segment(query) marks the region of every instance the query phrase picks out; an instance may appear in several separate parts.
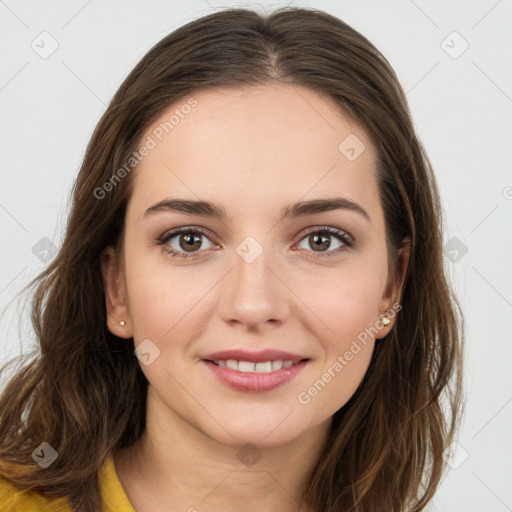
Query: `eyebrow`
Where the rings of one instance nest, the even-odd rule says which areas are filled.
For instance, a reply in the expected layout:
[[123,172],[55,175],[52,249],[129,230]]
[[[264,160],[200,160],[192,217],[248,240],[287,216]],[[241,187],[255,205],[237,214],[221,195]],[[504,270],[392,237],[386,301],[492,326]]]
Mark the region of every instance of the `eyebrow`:
[[[357,203],[346,198],[340,197],[326,199],[317,199],[305,201],[301,201],[294,204],[285,206],[281,211],[281,220],[288,218],[296,218],[336,210],[346,210],[358,213],[362,216],[369,222],[371,222],[369,214]],[[213,203],[205,201],[188,200],[173,198],[168,198],[161,201],[148,208],[144,214],[144,218],[159,212],[175,212],[215,218],[221,220],[227,218],[227,213],[223,206]]]

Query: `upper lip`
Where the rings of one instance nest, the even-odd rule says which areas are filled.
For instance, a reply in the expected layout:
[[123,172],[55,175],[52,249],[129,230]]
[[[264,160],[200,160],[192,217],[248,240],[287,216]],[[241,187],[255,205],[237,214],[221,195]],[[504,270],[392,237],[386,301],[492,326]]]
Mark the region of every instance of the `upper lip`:
[[204,359],[213,361],[226,360],[233,360],[253,362],[256,363],[270,361],[278,361],[276,360],[298,362],[304,359],[308,359],[307,357],[296,354],[275,349],[268,349],[260,351],[249,351],[241,349],[237,349],[235,350],[228,350],[220,351],[207,355]]

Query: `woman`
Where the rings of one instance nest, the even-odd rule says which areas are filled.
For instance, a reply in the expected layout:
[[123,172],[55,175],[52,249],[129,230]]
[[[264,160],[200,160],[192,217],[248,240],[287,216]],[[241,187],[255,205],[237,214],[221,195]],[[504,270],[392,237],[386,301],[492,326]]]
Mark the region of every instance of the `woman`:
[[462,315],[443,268],[441,204],[429,160],[414,130],[403,89],[388,62],[366,38],[335,17],[314,9],[284,8],[265,16],[247,9],[229,9],[195,20],[170,34],[152,48],[121,85],[91,138],[73,193],[73,204],[62,249],[46,271],[38,277],[32,317],[42,353],[10,379],[0,398],[0,509],[5,510],[173,510],[231,510],[243,503],[245,511],[421,511],[433,497],[445,468],[443,453],[454,437],[461,413]]

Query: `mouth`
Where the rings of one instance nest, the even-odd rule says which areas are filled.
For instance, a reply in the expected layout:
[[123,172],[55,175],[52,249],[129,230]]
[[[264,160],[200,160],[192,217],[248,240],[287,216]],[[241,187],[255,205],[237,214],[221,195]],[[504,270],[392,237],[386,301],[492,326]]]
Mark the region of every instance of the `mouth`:
[[272,360],[256,362],[232,359],[222,360],[213,360],[205,359],[205,361],[219,367],[224,367],[233,370],[246,373],[273,373],[299,364],[302,362],[309,361],[308,357],[303,359],[295,360]]
[[289,383],[301,373],[312,361],[308,358],[294,360],[272,360],[255,362],[249,361],[229,359],[225,360],[205,359],[201,361],[209,372],[222,384],[238,392],[257,393],[261,393],[270,391]]

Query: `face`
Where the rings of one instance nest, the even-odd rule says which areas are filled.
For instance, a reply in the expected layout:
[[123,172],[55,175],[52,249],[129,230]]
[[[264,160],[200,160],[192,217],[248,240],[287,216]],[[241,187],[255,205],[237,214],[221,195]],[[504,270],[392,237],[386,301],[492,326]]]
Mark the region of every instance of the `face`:
[[[221,89],[193,94],[194,108],[183,108],[188,98],[166,110],[144,135],[151,148],[130,177],[135,180],[125,219],[125,234],[121,264],[108,249],[103,268],[107,292],[110,330],[119,336],[134,339],[142,369],[150,383],[148,400],[165,426],[181,420],[221,443],[235,447],[248,442],[264,447],[282,445],[323,424],[350,399],[367,371],[374,346],[394,325],[383,326],[379,320],[398,298],[398,291],[389,287],[384,217],[375,174],[376,153],[365,131],[335,108],[326,98],[307,88],[278,84],[240,89]],[[262,354],[263,366],[222,367],[206,360],[225,360],[229,357],[207,357],[226,349],[249,352],[234,359],[247,360],[265,350],[281,350],[291,354]],[[288,359],[303,362],[282,370],[275,361]],[[213,204],[215,208],[191,208],[196,200]],[[314,207],[311,201],[340,199],[326,210],[327,201]],[[171,129],[165,124],[178,108]]]

